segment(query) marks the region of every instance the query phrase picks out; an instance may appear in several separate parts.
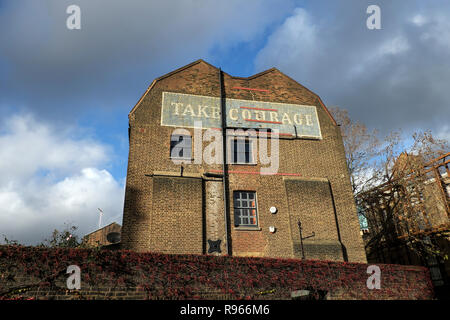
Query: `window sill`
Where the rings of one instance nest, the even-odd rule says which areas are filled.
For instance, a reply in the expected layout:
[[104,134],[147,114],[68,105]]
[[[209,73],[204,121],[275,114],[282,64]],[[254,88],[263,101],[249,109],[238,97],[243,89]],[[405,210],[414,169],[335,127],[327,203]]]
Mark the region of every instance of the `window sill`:
[[234,227],[234,230],[241,231],[260,231],[263,229],[260,227]]

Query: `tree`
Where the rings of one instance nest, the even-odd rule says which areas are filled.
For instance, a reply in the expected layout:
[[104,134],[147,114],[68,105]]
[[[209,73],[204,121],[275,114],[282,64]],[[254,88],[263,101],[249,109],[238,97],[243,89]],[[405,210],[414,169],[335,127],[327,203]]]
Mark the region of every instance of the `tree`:
[[[45,240],[36,246],[41,247],[57,247],[74,248],[82,246],[82,241],[79,240],[79,236],[75,233],[78,227],[73,225],[65,224],[65,228],[62,231],[54,230],[49,238]],[[5,245],[23,245],[19,241],[15,240],[10,240],[3,234]]]
[[[439,243],[448,236],[448,229],[438,229],[443,225],[448,224],[447,212],[442,211],[439,206],[445,208],[447,199],[440,196],[440,192],[435,190],[441,188],[439,178],[434,176],[435,164],[433,160],[446,153],[448,146],[446,141],[435,139],[429,131],[427,132],[417,132],[412,134],[412,145],[406,148],[400,134],[392,133],[385,138],[382,148],[378,152],[377,158],[373,163],[373,167],[371,180],[379,182],[367,190],[363,190],[356,195],[357,201],[372,229],[366,243],[368,253],[378,250],[382,247],[392,248],[401,246],[406,247],[424,260],[434,257],[447,258],[447,253],[441,250]],[[442,220],[439,216],[444,216]]]
[[329,110],[340,127],[346,155],[347,165],[350,176],[353,193],[355,194],[361,190],[361,188],[371,180],[367,178],[371,170],[371,163],[376,155],[379,144],[376,130],[369,131],[365,125],[359,122],[351,120],[347,110],[336,107],[330,107]]
[[79,247],[81,243],[77,234],[75,233],[78,227],[71,225],[65,224],[66,226],[63,231],[58,231],[56,228],[49,239],[45,239],[39,246],[48,247],[57,247],[74,248]]
[[[429,233],[421,232],[432,227],[433,223],[431,217],[433,209],[427,203],[435,203],[425,199],[425,194],[429,193],[431,177],[429,173],[436,169],[426,167],[430,161],[445,153],[448,149],[448,142],[434,138],[430,131],[420,132],[414,132],[409,139],[405,139],[400,131],[393,131],[379,141],[376,130],[370,132],[365,125],[351,120],[347,111],[335,107],[330,109],[337,122],[340,126],[345,148],[347,163],[358,212],[367,220],[370,232],[365,238],[366,252],[376,251],[383,247],[393,248],[400,245],[405,246],[425,259],[430,256],[438,256],[445,257],[446,253],[441,251],[435,238],[446,237],[445,229],[440,233]],[[409,141],[413,141],[409,145],[405,143]]]
[[20,243],[16,240],[9,239],[5,236],[7,235],[3,235],[4,239],[4,243],[7,245],[20,245]]

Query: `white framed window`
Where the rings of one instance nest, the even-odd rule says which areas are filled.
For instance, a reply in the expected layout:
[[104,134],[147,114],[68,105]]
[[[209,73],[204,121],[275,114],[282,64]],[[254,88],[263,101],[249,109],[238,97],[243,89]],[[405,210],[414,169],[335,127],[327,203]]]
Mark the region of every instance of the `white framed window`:
[[233,137],[230,142],[231,142],[231,150],[230,159],[231,164],[255,164],[254,143],[254,139],[247,137]]
[[250,191],[233,191],[234,215],[234,221],[236,227],[258,227],[257,203],[256,198],[256,192]]

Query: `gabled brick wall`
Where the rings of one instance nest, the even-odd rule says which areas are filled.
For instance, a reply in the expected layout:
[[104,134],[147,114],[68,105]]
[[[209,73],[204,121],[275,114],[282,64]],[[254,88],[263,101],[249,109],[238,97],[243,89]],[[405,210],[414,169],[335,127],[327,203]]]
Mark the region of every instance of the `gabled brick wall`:
[[[271,69],[248,78],[237,78],[224,73],[224,83],[226,98],[309,105],[316,106],[322,136],[321,140],[280,138],[280,163],[278,175],[266,176],[259,175],[261,164],[251,165],[229,165],[230,216],[229,220],[231,240],[229,244],[233,255],[294,258],[298,256],[297,244],[298,232],[295,219],[300,218],[305,228],[305,233],[315,232],[314,242],[310,246],[309,258],[320,259],[324,257],[343,261],[345,254],[349,261],[366,262],[365,254],[345,160],[344,148],[339,128],[318,96],[276,69]],[[196,212],[190,204],[180,204],[169,212],[165,212],[164,219],[181,221],[171,232],[161,232],[160,223],[166,226],[158,217],[163,217],[154,206],[155,198],[162,199],[167,195],[159,195],[154,180],[161,176],[181,176],[180,166],[170,160],[170,137],[174,128],[161,125],[161,108],[163,91],[215,97],[220,97],[219,76],[218,69],[200,60],[155,80],[137,104],[129,114],[130,132],[130,143],[123,223],[122,243],[124,248],[133,250],[178,253],[194,252],[200,246],[189,239],[202,239],[203,254],[207,252],[206,240],[221,240],[221,252],[226,253],[226,241],[224,223],[223,204],[212,205],[223,200],[223,191],[220,180],[209,178],[204,173],[222,171],[222,165],[190,164],[183,165],[183,175],[194,179],[201,178],[203,183],[201,196],[195,193],[199,185],[192,189],[190,195],[194,204],[201,200],[202,212]],[[232,194],[234,190],[256,191],[258,199],[259,228],[251,231],[234,228]],[[301,209],[288,201],[285,177],[294,175],[304,179],[321,179],[327,182],[329,187],[317,193],[290,188],[290,194],[303,193],[308,194],[308,204],[302,203]],[[236,87],[257,88],[269,91],[252,91],[235,89]],[[183,226],[186,215],[191,217],[192,226]],[[271,206],[277,207],[278,211],[275,215],[268,211]],[[269,233],[269,226],[276,226],[276,233]],[[344,248],[346,252],[336,253],[338,247]],[[339,243],[338,230],[342,245],[332,246]],[[184,241],[195,247],[187,248]],[[194,130],[187,128],[194,138]],[[210,143],[203,141],[203,149]],[[320,246],[323,242],[323,248],[316,251]]]

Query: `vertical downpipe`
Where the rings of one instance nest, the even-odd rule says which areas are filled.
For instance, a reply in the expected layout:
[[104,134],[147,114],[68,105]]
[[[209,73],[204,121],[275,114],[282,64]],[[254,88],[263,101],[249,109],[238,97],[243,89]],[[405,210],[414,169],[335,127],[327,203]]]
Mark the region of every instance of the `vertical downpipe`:
[[334,196],[330,180],[328,183],[330,192],[331,199],[333,207],[334,215],[335,219],[336,227],[337,232],[338,240],[340,244],[341,245],[343,258],[345,262],[348,262],[348,256],[346,248],[342,241],[340,231],[339,223],[338,219],[336,206],[335,203]]
[[221,109],[221,127],[222,131],[223,165],[223,188],[224,210],[224,227],[226,243],[226,251],[227,255],[231,255],[229,233],[228,218],[229,214],[228,205],[229,207],[228,187],[227,156],[227,133],[226,114],[225,97],[225,93],[223,81],[223,74],[221,69],[219,68],[220,97]]

